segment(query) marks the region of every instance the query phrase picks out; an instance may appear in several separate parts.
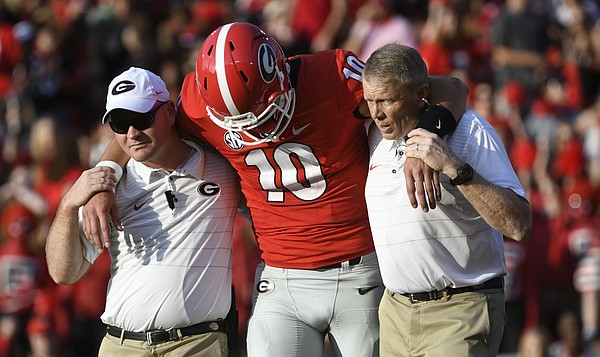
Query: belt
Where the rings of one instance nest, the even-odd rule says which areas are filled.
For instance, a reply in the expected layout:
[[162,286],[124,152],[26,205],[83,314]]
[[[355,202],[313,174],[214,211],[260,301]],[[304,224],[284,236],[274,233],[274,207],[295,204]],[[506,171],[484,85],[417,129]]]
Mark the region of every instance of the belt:
[[107,333],[112,336],[120,338],[122,333],[124,339],[128,339],[142,341],[147,341],[148,345],[152,345],[169,341],[177,341],[181,339],[181,337],[202,334],[212,332],[226,332],[227,328],[227,324],[225,320],[212,321],[204,322],[193,325],[187,327],[164,330],[152,330],[145,332],[138,332],[124,331],[118,327],[107,325]]
[[447,287],[441,290],[435,290],[427,292],[415,293],[404,293],[400,295],[410,298],[411,303],[424,302],[428,301],[441,299],[445,295],[453,295],[467,292],[471,292],[480,290],[493,289],[503,289],[504,281],[502,277],[495,277],[481,284],[470,286],[457,288]]
[[332,269],[341,268],[343,264],[347,262],[349,266],[353,266],[358,264],[362,261],[362,257],[356,257],[358,258],[349,259],[351,260],[336,263],[321,267],[314,269],[321,271],[328,270]]

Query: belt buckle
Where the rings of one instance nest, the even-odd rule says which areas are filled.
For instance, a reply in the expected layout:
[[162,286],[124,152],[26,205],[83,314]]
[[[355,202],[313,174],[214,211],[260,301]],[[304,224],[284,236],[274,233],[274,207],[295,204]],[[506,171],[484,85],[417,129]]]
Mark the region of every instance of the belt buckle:
[[[438,290],[434,290],[432,291],[421,293],[411,293],[409,296],[410,302],[414,304],[414,303],[430,301],[435,300],[437,300],[443,297],[443,289],[442,291]],[[428,296],[424,299],[420,299],[414,298],[418,295],[426,295]]]
[[[167,332],[159,330],[153,330],[151,331],[147,331],[146,334],[146,340],[149,346],[151,346],[157,344],[161,342],[164,342],[164,339],[160,340],[159,336]],[[168,332],[167,335],[169,335]]]

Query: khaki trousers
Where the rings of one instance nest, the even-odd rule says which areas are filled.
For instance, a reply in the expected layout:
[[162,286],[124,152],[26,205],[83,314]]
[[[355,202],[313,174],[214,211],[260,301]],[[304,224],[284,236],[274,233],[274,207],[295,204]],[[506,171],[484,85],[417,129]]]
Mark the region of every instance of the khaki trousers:
[[107,334],[102,341],[99,351],[98,357],[185,357],[189,356],[200,357],[227,357],[228,353],[226,333],[221,332],[213,332],[199,335],[187,336],[179,341],[172,341],[161,343],[151,346],[145,341],[130,340],[112,336]]
[[447,296],[438,300],[413,303],[406,297],[386,289],[379,308],[381,356],[400,357],[448,357],[485,357],[496,356],[502,337],[504,325],[504,292],[500,289],[484,290]]

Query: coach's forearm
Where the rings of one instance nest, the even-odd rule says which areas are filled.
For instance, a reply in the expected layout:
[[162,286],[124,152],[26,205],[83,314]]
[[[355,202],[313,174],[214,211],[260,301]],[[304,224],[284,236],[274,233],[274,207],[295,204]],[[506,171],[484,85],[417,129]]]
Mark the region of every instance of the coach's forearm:
[[72,284],[81,278],[89,268],[91,264],[84,258],[82,243],[79,236],[78,207],[65,207],[61,202],[54,221],[50,229],[46,242],[46,256],[49,273],[53,280],[59,284]]
[[509,189],[493,185],[488,182],[475,172],[473,180],[466,184],[457,186],[466,198],[489,225],[504,235],[518,241],[525,239],[529,236],[532,226],[532,219],[530,206],[526,199],[518,195],[513,191]]

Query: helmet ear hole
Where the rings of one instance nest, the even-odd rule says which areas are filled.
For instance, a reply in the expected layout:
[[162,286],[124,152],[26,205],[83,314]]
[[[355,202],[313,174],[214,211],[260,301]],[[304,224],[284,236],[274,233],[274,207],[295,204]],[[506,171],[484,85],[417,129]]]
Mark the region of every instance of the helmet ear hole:
[[214,46],[210,46],[207,53],[208,56],[211,56]]
[[229,43],[230,50],[233,51],[235,50],[235,46],[233,42],[231,40]]
[[240,75],[241,75],[245,83],[248,83],[249,81],[248,77],[246,75],[243,71],[240,71]]
[[204,77],[203,84],[204,90],[205,90],[209,89],[207,87],[207,79],[208,78]]

